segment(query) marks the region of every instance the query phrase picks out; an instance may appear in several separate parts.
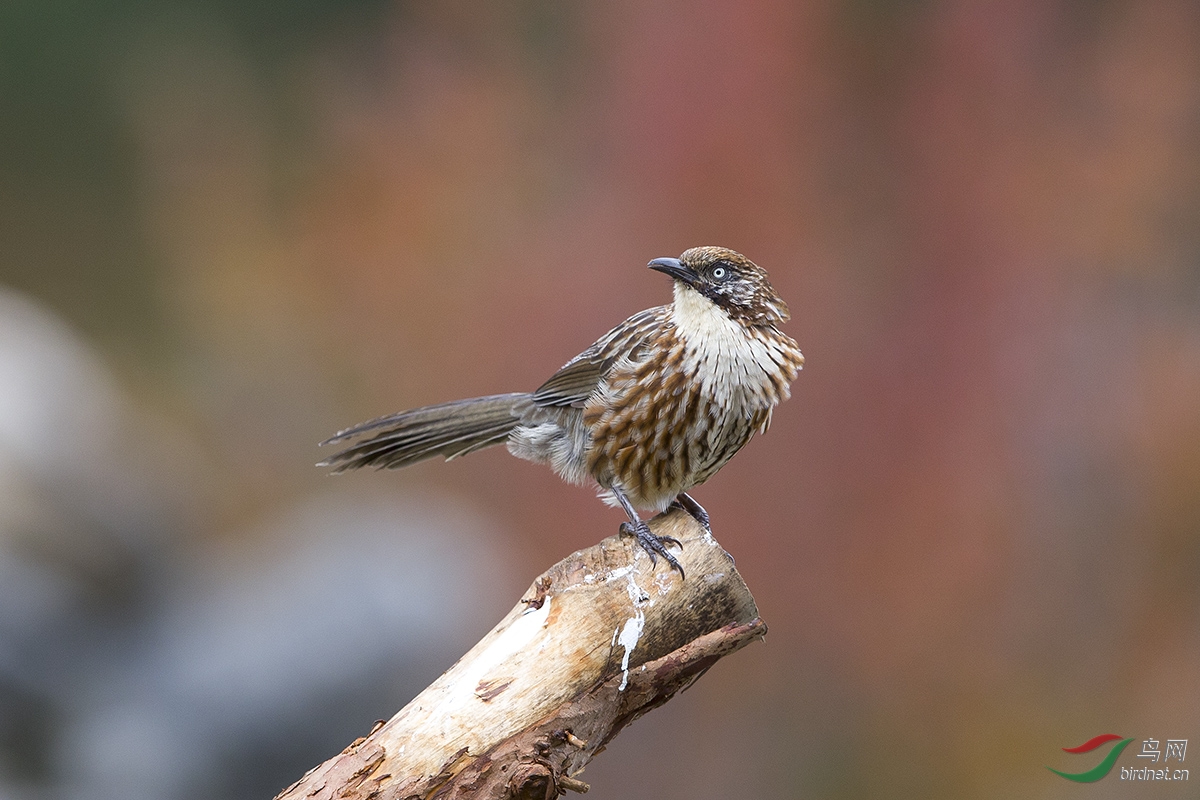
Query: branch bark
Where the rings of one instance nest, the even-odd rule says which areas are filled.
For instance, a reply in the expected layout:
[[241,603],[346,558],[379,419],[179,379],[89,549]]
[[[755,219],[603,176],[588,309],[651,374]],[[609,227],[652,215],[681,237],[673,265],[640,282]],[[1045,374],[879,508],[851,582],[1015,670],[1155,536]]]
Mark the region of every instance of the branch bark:
[[566,790],[587,791],[587,785],[574,778],[627,723],[660,705],[701,676],[714,662],[766,633],[766,627],[730,556],[689,515],[676,510],[649,523],[656,534],[677,537],[684,544],[679,559],[688,575],[686,581],[660,561],[653,569],[648,556],[630,537],[614,536],[571,555],[539,577],[513,610],[468,653],[396,715],[305,775],[276,800],[403,800],[414,798],[552,798]]

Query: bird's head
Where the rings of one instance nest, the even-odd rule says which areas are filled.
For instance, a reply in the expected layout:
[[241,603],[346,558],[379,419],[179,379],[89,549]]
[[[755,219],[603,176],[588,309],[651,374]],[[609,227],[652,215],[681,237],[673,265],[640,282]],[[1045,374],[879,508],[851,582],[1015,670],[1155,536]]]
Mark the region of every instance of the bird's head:
[[790,312],[786,304],[770,284],[766,271],[739,253],[722,247],[705,246],[688,249],[678,258],[658,258],[649,262],[648,267],[672,276],[678,284],[695,291],[726,312],[730,317],[747,325],[777,325],[790,319]]

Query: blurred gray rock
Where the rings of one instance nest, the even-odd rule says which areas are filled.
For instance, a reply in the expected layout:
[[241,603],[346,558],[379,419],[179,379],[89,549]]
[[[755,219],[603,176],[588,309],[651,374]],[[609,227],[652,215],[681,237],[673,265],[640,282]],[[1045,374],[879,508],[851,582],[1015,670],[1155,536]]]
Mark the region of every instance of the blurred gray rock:
[[244,538],[254,547],[242,548],[240,538],[194,558],[174,591],[154,613],[134,653],[113,659],[63,745],[61,761],[74,797],[113,798],[268,797],[396,711],[484,634],[518,598],[493,535],[479,518],[432,499],[381,497],[341,487],[290,510]]

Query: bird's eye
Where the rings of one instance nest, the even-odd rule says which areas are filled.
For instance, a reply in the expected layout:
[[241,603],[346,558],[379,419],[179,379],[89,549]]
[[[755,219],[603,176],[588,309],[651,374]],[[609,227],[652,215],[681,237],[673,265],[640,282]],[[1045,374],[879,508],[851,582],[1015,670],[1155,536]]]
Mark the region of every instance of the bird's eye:
[[725,267],[717,266],[712,272],[712,277],[717,280],[722,280],[727,276],[727,271]]

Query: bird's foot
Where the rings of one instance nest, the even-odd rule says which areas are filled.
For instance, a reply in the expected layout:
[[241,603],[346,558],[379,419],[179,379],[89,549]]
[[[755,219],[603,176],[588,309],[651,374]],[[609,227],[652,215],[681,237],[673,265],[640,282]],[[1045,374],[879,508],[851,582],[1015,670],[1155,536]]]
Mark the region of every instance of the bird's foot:
[[680,573],[681,579],[685,579],[684,569],[679,562],[667,549],[668,544],[678,546],[682,551],[682,543],[673,537],[667,536],[657,536],[651,532],[648,525],[644,521],[640,521],[636,524],[626,522],[621,524],[620,533],[635,537],[639,545],[647,552],[651,559],[652,567],[657,565],[657,556],[661,555],[669,565]]
[[681,493],[671,504],[671,507],[682,509],[691,516],[711,535],[712,532],[709,515],[703,507],[689,495],[685,493]]

